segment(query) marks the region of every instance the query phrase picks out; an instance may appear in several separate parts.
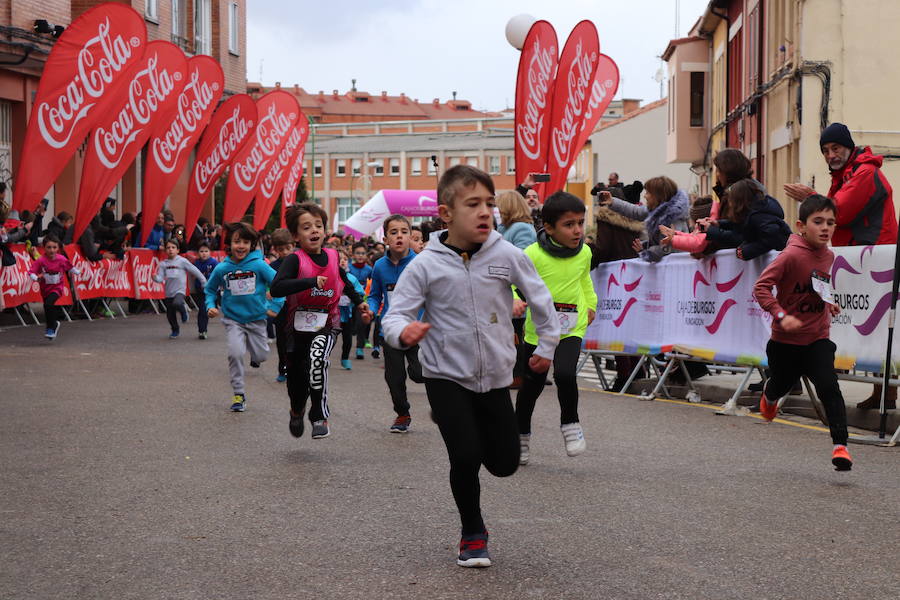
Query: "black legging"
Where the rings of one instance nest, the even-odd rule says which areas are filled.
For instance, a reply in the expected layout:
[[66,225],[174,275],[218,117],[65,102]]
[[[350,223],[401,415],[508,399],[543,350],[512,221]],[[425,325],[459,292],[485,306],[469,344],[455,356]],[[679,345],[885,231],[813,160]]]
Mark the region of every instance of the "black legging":
[[186,314],[185,297],[183,293],[178,293],[173,298],[164,298],[164,304],[166,308],[166,316],[173,333],[180,333],[180,323],[179,319]]
[[62,312],[62,309],[55,305],[60,295],[54,292],[47,295],[44,299],[44,311],[47,328],[55,330],[58,328]]
[[[553,359],[553,378],[557,388],[560,411],[560,425],[579,422],[578,412],[577,365],[581,349],[582,339],[578,337],[568,337],[561,340],[556,349]],[[545,386],[547,372],[537,373],[528,366],[528,361],[537,347],[526,343],[525,347],[526,351],[523,382],[516,399],[516,412],[520,434],[529,434],[531,430],[531,419],[536,402]]]
[[341,323],[342,348],[341,351],[341,360],[345,360],[349,359],[354,337],[356,332],[357,323],[356,314],[357,309],[354,307],[349,320]]
[[329,415],[327,391],[329,356],[333,349],[337,331],[330,331],[310,334],[293,332],[292,350],[287,354],[287,386],[292,413],[300,416],[304,414],[307,398],[310,398],[309,420],[312,422],[327,419]]
[[512,475],[517,470],[520,450],[515,416],[508,388],[495,389],[485,393],[475,393],[449,380],[425,378],[425,383],[428,400],[431,406],[433,419],[437,424],[447,448],[450,465],[450,486],[460,514],[463,535],[485,532],[485,526],[481,515],[479,471],[482,464],[495,476],[503,477]]

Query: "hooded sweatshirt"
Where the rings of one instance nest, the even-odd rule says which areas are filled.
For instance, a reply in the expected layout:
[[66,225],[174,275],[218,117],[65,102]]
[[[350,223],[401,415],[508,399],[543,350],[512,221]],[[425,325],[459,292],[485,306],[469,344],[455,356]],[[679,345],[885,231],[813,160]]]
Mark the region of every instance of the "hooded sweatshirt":
[[887,244],[897,243],[898,225],[892,197],[892,188],[881,170],[883,156],[874,155],[869,147],[859,147],[854,150],[848,163],[841,169],[832,172],[832,183],[828,196],[835,200],[837,208],[837,226],[831,243],[835,246]]
[[159,283],[165,282],[165,298],[173,298],[178,294],[186,295],[187,291],[187,276],[189,272],[202,286],[206,283],[206,277],[189,260],[177,254],[174,258],[167,258],[160,261],[157,272],[154,277],[154,280]]
[[396,264],[391,261],[389,251],[381,258],[375,262],[371,277],[372,281],[368,302],[373,314],[378,315],[380,306],[384,308],[380,314],[385,315],[389,309],[391,296],[403,270],[407,267],[416,256],[415,252],[410,249],[405,257]]
[[424,377],[450,380],[473,392],[480,393],[510,386],[516,355],[511,317],[513,298],[511,284],[525,292],[539,339],[535,355],[552,359],[559,340],[559,324],[550,293],[526,255],[493,230],[481,247],[469,258],[458,253],[444,243],[447,232],[433,232],[425,249],[403,272],[393,292],[391,309],[383,318],[382,325],[387,343],[395,348],[405,348],[399,339],[403,329],[417,318],[423,308],[422,320],[432,326],[418,346]]
[[[773,316],[771,339],[778,342],[797,345],[808,345],[820,339],[827,339],[830,334],[831,313],[828,306],[813,288],[812,279],[814,272],[829,278],[834,256],[833,252],[827,247],[815,247],[801,236],[795,234],[790,236],[787,246],[761,274],[754,287],[754,296],[761,307]],[[779,311],[797,318],[804,324],[798,331],[788,332],[783,329],[777,317]],[[773,286],[777,287],[777,296],[772,295]]]
[[242,324],[265,319],[268,304],[266,293],[277,273],[264,261],[262,253],[258,250],[254,250],[238,263],[230,255],[214,269],[204,289],[207,309],[216,308],[216,292],[222,288],[222,313],[227,318]]

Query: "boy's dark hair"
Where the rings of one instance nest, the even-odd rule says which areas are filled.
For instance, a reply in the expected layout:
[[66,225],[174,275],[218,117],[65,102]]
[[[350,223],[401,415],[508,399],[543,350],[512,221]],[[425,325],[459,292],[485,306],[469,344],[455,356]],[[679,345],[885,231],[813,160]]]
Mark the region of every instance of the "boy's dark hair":
[[182,249],[180,241],[176,238],[172,237],[165,241],[164,246],[164,247],[170,245],[175,245],[178,249],[180,253]]
[[282,246],[294,246],[294,240],[291,232],[283,228],[278,228],[270,235],[271,246],[275,247]]
[[439,205],[452,206],[456,196],[461,188],[468,188],[480,183],[488,189],[492,196],[495,192],[494,184],[490,176],[483,171],[473,166],[460,164],[452,167],[444,172],[439,181],[437,191]]
[[43,237],[42,244],[44,247],[47,243],[51,242],[56,243],[59,247],[63,247],[62,246],[61,242],[57,236],[53,234],[48,234]]
[[805,223],[812,214],[822,211],[829,210],[836,215],[837,211],[835,203],[832,199],[818,194],[814,194],[803,200],[800,205],[798,215],[799,220]]
[[64,222],[73,219],[72,215],[69,213],[65,211],[60,211],[62,212],[58,213],[57,218],[60,222]]
[[421,233],[423,233],[423,231],[420,225],[412,225],[410,229],[412,231],[417,231]]
[[367,246],[364,242],[358,241],[353,244],[351,249],[354,253],[356,249],[361,248],[364,250],[367,250]]
[[383,221],[383,229],[386,234],[390,224],[395,221],[400,221],[406,224],[408,228],[412,228],[411,222],[409,220],[406,216],[399,214],[392,214]]
[[583,214],[587,211],[582,200],[576,196],[564,191],[557,191],[546,199],[541,212],[542,222],[554,225],[562,216],[565,212],[573,212]]
[[231,245],[232,241],[236,237],[243,240],[249,241],[251,245],[250,251],[255,250],[259,242],[259,233],[249,224],[242,222],[225,224],[227,245]]
[[306,203],[295,204],[288,208],[285,217],[285,221],[288,229],[292,235],[297,235],[299,219],[303,214],[310,214],[322,220],[323,228],[327,229],[328,217],[327,213],[319,206],[311,202],[304,202]]
[[203,248],[208,248],[206,249],[210,250],[212,249],[211,245],[208,242],[204,241],[199,243],[197,247],[198,251]]

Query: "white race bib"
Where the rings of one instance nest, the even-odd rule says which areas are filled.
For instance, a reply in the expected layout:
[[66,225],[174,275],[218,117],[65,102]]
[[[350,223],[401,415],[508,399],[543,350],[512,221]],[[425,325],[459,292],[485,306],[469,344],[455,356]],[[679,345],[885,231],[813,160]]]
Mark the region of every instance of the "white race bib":
[[344,307],[350,306],[351,302],[349,297],[345,295],[342,295],[339,300],[339,306]]
[[316,332],[327,326],[329,313],[325,309],[301,308],[294,313],[294,330],[301,332]]
[[558,320],[560,325],[560,335],[566,335],[577,326],[578,320],[578,314],[577,305],[572,304],[554,303]]
[[227,286],[230,293],[236,296],[251,295],[255,293],[256,289],[256,274],[253,272],[233,272],[229,274]]
[[834,305],[835,303],[833,295],[833,292],[830,281],[830,275],[814,270],[811,276],[811,280],[814,291],[821,297],[824,302]]
[[59,284],[61,281],[61,273],[50,273],[44,272],[44,282],[51,285],[54,284]]

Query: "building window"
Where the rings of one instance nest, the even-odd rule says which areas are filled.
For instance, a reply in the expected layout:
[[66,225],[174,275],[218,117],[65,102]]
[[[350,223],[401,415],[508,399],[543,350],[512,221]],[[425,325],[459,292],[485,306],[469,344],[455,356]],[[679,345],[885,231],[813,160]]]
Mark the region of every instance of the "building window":
[[411,175],[416,176],[420,176],[422,173],[421,164],[422,158],[414,158],[410,160],[410,171]]
[[489,174],[494,175],[500,175],[500,156],[490,156],[488,159],[489,170]]
[[210,0],[194,0],[194,54],[202,54],[211,55],[211,17]]
[[372,160],[378,164],[374,168],[374,173],[376,176],[380,176],[384,175],[384,159],[376,159]]
[[336,176],[341,177],[346,175],[346,159],[336,159],[335,164],[336,162]]
[[474,167],[478,168],[479,166],[479,162],[478,157],[468,157],[467,160],[467,164]]
[[238,38],[239,34],[239,8],[237,3],[231,3],[229,6],[229,51],[233,54],[239,54],[239,42]]
[[315,160],[313,163],[313,172],[314,176],[321,176],[322,174],[322,161],[320,160]]
[[351,198],[337,198],[338,225],[346,222],[359,207],[359,202]]
[[146,0],[145,7],[145,15],[146,19],[158,24],[159,20],[158,5],[158,0]]
[[427,169],[428,175],[436,175],[437,171],[437,167],[436,166],[435,161],[431,160],[432,159],[427,159]]
[[390,175],[394,176],[398,176],[400,173],[400,163],[399,158],[390,158]]
[[449,163],[451,168],[452,167],[461,164],[461,158],[459,157],[451,157]]
[[705,72],[691,72],[690,83],[690,127],[702,127],[704,124],[704,94]]
[[515,173],[515,159],[514,155],[508,155],[506,161],[506,173],[514,175]]
[[356,176],[360,175],[361,171],[361,160],[357,159],[353,159],[351,163],[352,175]]

